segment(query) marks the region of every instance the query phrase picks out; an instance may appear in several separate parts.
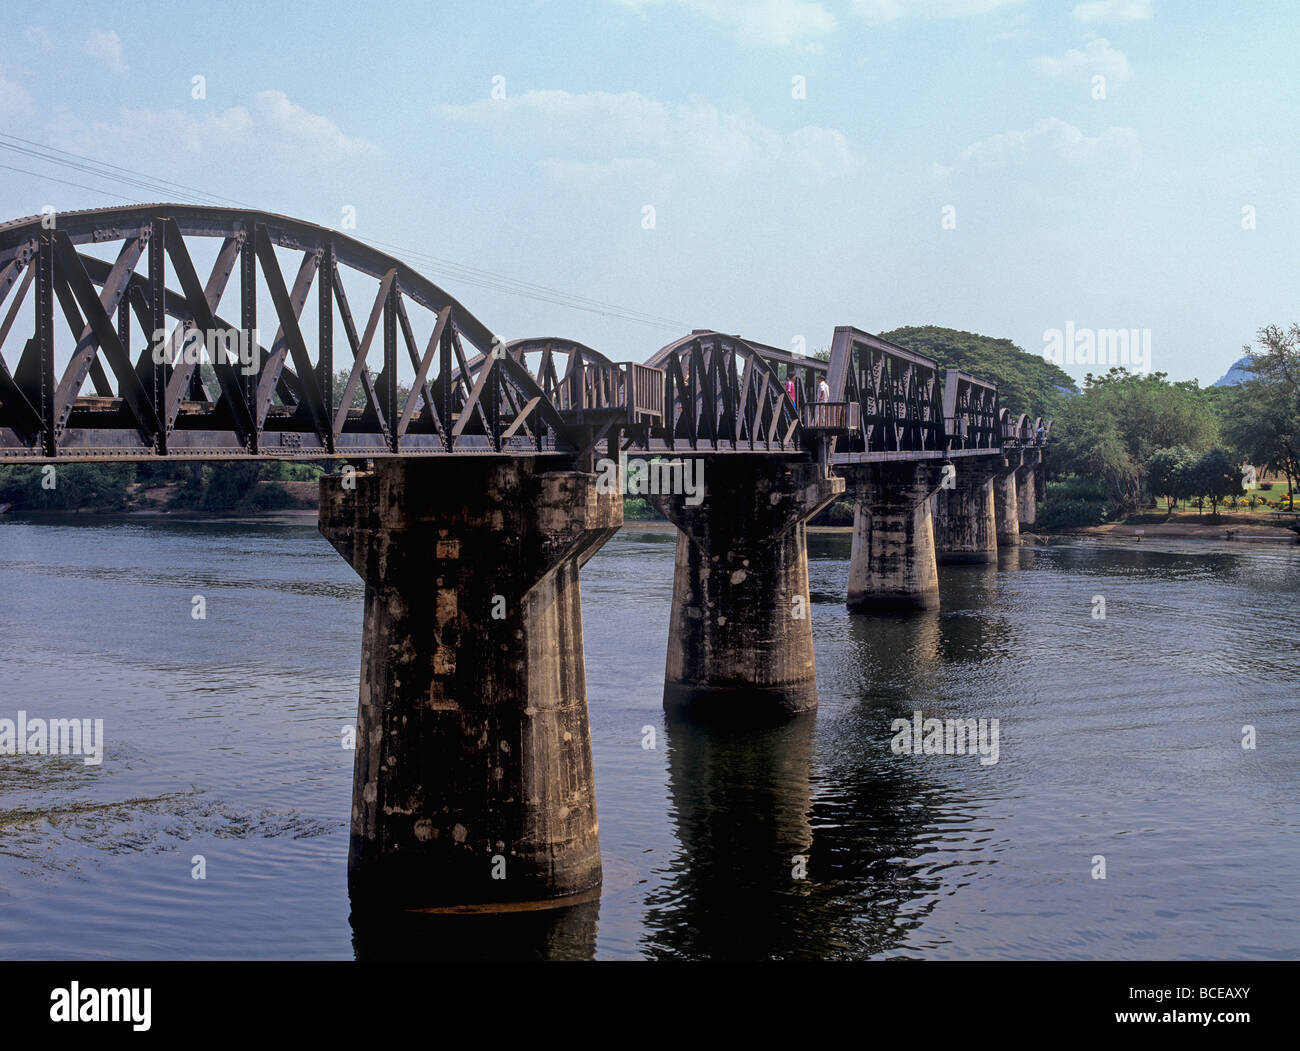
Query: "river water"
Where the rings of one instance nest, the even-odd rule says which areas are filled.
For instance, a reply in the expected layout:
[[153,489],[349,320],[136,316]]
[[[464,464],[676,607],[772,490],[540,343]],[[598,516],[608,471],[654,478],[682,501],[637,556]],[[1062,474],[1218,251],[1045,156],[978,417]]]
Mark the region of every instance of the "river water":
[[[600,900],[570,909],[496,917],[407,917],[398,923],[353,927],[345,885],[352,758],[341,733],[355,719],[363,586],[307,519],[230,521],[90,516],[73,520],[0,518],[0,718],[102,718],[106,744],[101,765],[73,756],[0,755],[0,956],[7,958],[265,958],[440,957],[527,958],[1297,958],[1300,947],[1300,548],[1271,544],[1065,540],[1004,553],[1000,566],[942,568],[942,612],[904,617],[851,615],[844,607],[850,542],[844,533],[810,535],[810,569],[820,706],[815,715],[776,729],[748,732],[663,725],[661,693],[674,553],[672,532],[630,524],[587,565],[582,576],[589,700],[605,880]],[[892,721],[924,717],[998,719],[999,756],[894,754]],[[206,618],[192,617],[194,595],[204,597]]]

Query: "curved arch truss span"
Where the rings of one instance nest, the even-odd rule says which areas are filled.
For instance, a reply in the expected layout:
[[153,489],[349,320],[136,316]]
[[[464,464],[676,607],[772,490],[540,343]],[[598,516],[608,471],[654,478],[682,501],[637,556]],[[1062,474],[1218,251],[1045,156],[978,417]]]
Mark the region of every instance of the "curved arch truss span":
[[[566,406],[462,304],[409,266],[346,235],[284,216],[230,209],[153,205],[46,215],[0,224],[0,460],[61,458],[366,456],[568,451],[582,446],[586,432]],[[611,390],[606,359],[588,350],[570,384],[574,390]]]

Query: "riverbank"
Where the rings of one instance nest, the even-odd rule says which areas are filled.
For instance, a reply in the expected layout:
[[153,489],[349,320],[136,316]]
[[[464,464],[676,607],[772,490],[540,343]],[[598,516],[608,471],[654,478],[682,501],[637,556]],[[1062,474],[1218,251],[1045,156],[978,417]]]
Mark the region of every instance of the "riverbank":
[[1211,523],[1172,522],[1168,523],[1110,523],[1102,525],[1043,531],[1043,536],[1090,536],[1127,539],[1142,538],[1174,538],[1178,539],[1264,541],[1297,543],[1297,533],[1282,527],[1249,523],[1236,525],[1230,518]]
[[[1021,544],[1051,543],[1053,539],[1089,536],[1112,539],[1185,539],[1215,541],[1233,540],[1290,543],[1300,542],[1295,533],[1285,528],[1255,524],[1235,525],[1228,519],[1214,523],[1113,523],[1097,526],[1049,530],[1021,531]],[[315,521],[318,509],[312,505],[262,510],[250,508],[210,511],[192,507],[137,506],[114,510],[89,508],[52,511],[15,510],[8,515],[14,519],[33,517],[46,519],[100,517],[195,519],[228,521],[245,520],[287,521],[298,520]],[[671,532],[676,528],[664,519],[624,518],[623,530],[662,533]],[[853,533],[853,526],[831,525],[809,525],[807,532],[820,535],[844,535]]]
[[1121,521],[1088,526],[1073,526],[1036,530],[1047,535],[1090,536],[1109,538],[1167,538],[1222,541],[1235,540],[1295,542],[1298,535],[1289,527],[1297,522],[1297,516],[1279,516],[1272,513],[1223,509],[1218,515],[1176,510],[1171,512],[1148,511],[1130,515]]

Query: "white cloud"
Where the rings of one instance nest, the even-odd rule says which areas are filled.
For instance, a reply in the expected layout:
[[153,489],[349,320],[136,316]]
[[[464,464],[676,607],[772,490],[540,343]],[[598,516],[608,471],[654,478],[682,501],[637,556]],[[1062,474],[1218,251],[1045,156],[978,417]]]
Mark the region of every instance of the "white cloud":
[[[701,101],[669,105],[635,92],[574,94],[561,90],[537,90],[500,100],[480,99],[465,105],[436,105],[433,111],[443,119],[509,131],[513,143],[531,134],[537,135],[540,149],[565,150],[567,161],[546,161],[544,169],[548,174],[573,173],[588,179],[653,163],[677,170],[702,167],[725,172],[754,166],[787,164],[813,174],[834,175],[848,170],[856,163],[845,135],[834,129],[806,125],[787,134],[744,116],[726,112]],[[576,157],[572,155],[594,151],[598,156]]]
[[1135,170],[1141,163],[1142,154],[1138,132],[1133,128],[1114,126],[1091,138],[1075,126],[1053,117],[1039,120],[1029,129],[1003,132],[971,144],[962,151],[961,160],[981,169],[1004,168],[1046,161],[1061,162],[1071,166],[1098,166],[1109,167],[1121,173]]
[[1146,20],[1152,17],[1152,6],[1150,0],[1085,0],[1074,7],[1072,14],[1076,20],[1087,23],[1104,21],[1127,22]]
[[1032,64],[1035,69],[1050,76],[1059,76],[1080,71],[1091,74],[1100,73],[1106,76],[1108,80],[1118,83],[1130,79],[1132,72],[1128,59],[1123,52],[1111,46],[1105,38],[1095,38],[1082,49],[1074,48],[1067,50],[1062,56],[1042,56],[1033,60]]
[[122,42],[116,31],[108,30],[92,29],[90,34],[83,47],[83,52],[88,56],[103,64],[111,73],[124,73],[128,68],[123,56]]
[[835,30],[836,21],[832,13],[816,0],[748,0],[744,3],[733,0],[612,0],[621,6],[643,12],[650,8],[671,5],[684,8],[718,23],[732,33],[743,43],[777,46],[804,45]]
[[32,100],[24,88],[15,82],[8,79],[0,72],[0,117],[15,119],[28,116],[33,112]]
[[910,18],[942,19],[986,14],[1003,8],[1021,5],[1025,0],[853,0],[853,11],[873,23],[881,23]]
[[282,91],[268,90],[259,93],[255,98],[254,119],[258,126],[282,137],[290,144],[297,144],[314,154],[324,154],[337,157],[362,155],[377,152],[378,148],[370,141],[345,135],[332,120],[322,115],[313,113],[294,103]]
[[142,110],[123,108],[118,123],[96,122],[88,125],[67,113],[60,115],[51,129],[51,140],[62,149],[93,155],[103,154],[105,143],[112,143],[117,153],[135,156],[141,169],[177,172],[199,161],[206,165],[232,160],[323,165],[376,154],[379,148],[365,139],[346,136],[329,118],[305,110],[279,91],[264,91],[256,95],[250,107],[236,106],[215,112],[203,109]]

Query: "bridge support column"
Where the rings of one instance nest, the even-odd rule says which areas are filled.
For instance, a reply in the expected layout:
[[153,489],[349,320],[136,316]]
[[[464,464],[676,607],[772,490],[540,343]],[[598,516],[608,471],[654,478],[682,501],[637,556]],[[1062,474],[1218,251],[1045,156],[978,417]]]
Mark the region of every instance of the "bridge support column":
[[321,479],[320,530],[367,583],[349,854],[349,887],[355,907],[485,906],[556,899],[557,905],[600,886],[601,872],[585,684],[579,569],[623,523],[620,496],[597,493],[594,475],[571,471],[542,472],[534,461],[496,457],[380,461],[373,471]]
[[844,491],[844,479],[827,477],[815,463],[789,463],[778,456],[731,454],[706,459],[703,502],[691,507],[683,496],[659,496],[650,498],[678,529],[663,705],[668,713],[708,721],[775,722],[817,706],[807,562],[806,520]]
[[997,470],[993,478],[994,500],[996,527],[996,539],[999,546],[1013,547],[1018,545],[1020,528],[1019,499],[1017,485],[1017,463],[1007,462]]
[[1023,526],[1033,526],[1036,521],[1036,502],[1038,495],[1038,466],[1036,462],[1026,462],[1015,471],[1015,482],[1017,491],[1019,523]]
[[988,563],[997,561],[997,535],[994,490],[994,471],[985,465],[978,465],[970,459],[957,463],[954,484],[951,488],[940,488],[935,495],[935,543],[938,563]]
[[928,610],[939,608],[939,587],[931,502],[938,480],[936,467],[920,464],[880,464],[845,469],[855,493],[855,512],[848,586],[847,606],[855,610],[891,609]]

